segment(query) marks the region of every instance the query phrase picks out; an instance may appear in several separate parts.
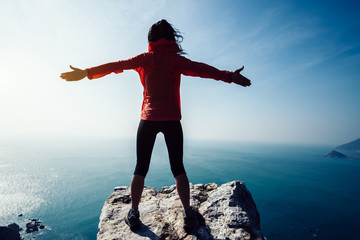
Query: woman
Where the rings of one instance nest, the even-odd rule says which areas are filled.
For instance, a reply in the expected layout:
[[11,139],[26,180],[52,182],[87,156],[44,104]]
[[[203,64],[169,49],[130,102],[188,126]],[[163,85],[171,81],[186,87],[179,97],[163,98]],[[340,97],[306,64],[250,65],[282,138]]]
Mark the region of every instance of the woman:
[[206,64],[192,61],[182,56],[183,52],[180,43],[183,37],[165,20],[161,20],[151,26],[148,35],[149,51],[129,59],[110,63],[82,70],[70,66],[73,71],[60,74],[62,78],[68,81],[76,81],[85,78],[94,79],[102,77],[113,72],[120,73],[124,70],[133,69],[138,72],[142,84],[144,88],[140,123],[137,134],[137,163],[131,183],[131,194],[132,206],[125,220],[132,230],[140,226],[139,212],[138,208],[144,185],[144,180],[149,168],[150,160],[157,133],[163,132],[168,150],[171,169],[175,179],[178,193],[184,209],[184,229],[188,232],[197,228],[196,210],[190,206],[190,197],[189,182],[183,164],[183,134],[181,125],[180,90],[180,75],[195,76],[223,81],[228,83],[232,82],[246,87],[251,85],[251,81],[240,74],[244,67],[232,72],[219,70]]

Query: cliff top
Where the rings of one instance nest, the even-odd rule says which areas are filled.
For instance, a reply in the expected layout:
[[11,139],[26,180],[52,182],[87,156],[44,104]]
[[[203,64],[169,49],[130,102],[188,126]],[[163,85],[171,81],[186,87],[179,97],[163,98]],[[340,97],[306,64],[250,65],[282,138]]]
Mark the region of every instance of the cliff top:
[[193,235],[187,234],[183,229],[183,224],[182,207],[176,190],[176,186],[163,187],[160,191],[154,188],[149,187],[145,187],[143,192],[142,199],[139,208],[142,225],[141,229],[135,232],[131,231],[124,221],[124,218],[131,206],[131,201],[129,187],[116,187],[114,193],[106,200],[101,213],[99,226],[99,230],[97,236],[97,240],[145,239],[158,240],[181,239],[185,240],[196,239],[235,239],[239,240],[246,239],[264,239],[263,235],[260,230],[260,216],[250,193],[243,182],[235,181],[218,186],[216,183],[191,185],[191,205],[198,209],[200,226]]

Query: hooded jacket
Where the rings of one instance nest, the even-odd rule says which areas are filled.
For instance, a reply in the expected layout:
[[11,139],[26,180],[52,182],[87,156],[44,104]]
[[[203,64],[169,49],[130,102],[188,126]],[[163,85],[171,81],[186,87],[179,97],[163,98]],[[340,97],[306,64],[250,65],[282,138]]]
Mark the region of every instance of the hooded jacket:
[[141,119],[155,121],[168,121],[181,120],[180,83],[180,78],[181,74],[188,76],[194,76],[205,78],[209,78],[226,82],[231,83],[232,72],[219,70],[204,63],[192,61],[178,54],[179,50],[178,46],[175,41],[169,41],[165,39],[160,39],[155,42],[150,42],[148,48],[149,52],[141,54],[127,60],[123,60],[116,62],[109,63],[95,67],[87,68],[89,80],[99,78],[111,73],[121,73],[123,70],[132,69],[138,72],[142,84],[144,88],[143,95],[143,100],[141,112]]

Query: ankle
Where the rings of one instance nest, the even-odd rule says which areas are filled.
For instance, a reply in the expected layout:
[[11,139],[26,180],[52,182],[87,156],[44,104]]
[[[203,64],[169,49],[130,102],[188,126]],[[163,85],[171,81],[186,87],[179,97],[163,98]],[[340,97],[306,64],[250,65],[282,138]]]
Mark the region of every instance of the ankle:
[[185,215],[189,217],[194,217],[195,213],[197,210],[194,208],[190,206],[189,208],[184,211]]

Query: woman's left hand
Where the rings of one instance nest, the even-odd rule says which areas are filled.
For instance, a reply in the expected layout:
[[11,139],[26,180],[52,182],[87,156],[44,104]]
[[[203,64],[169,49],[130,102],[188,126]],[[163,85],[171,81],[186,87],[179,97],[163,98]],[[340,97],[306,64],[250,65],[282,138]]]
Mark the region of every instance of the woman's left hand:
[[236,84],[240,85],[244,87],[250,86],[251,85],[251,81],[247,78],[240,74],[240,73],[244,68],[244,66],[243,66],[239,69],[235,70],[232,76],[232,82],[234,82]]

